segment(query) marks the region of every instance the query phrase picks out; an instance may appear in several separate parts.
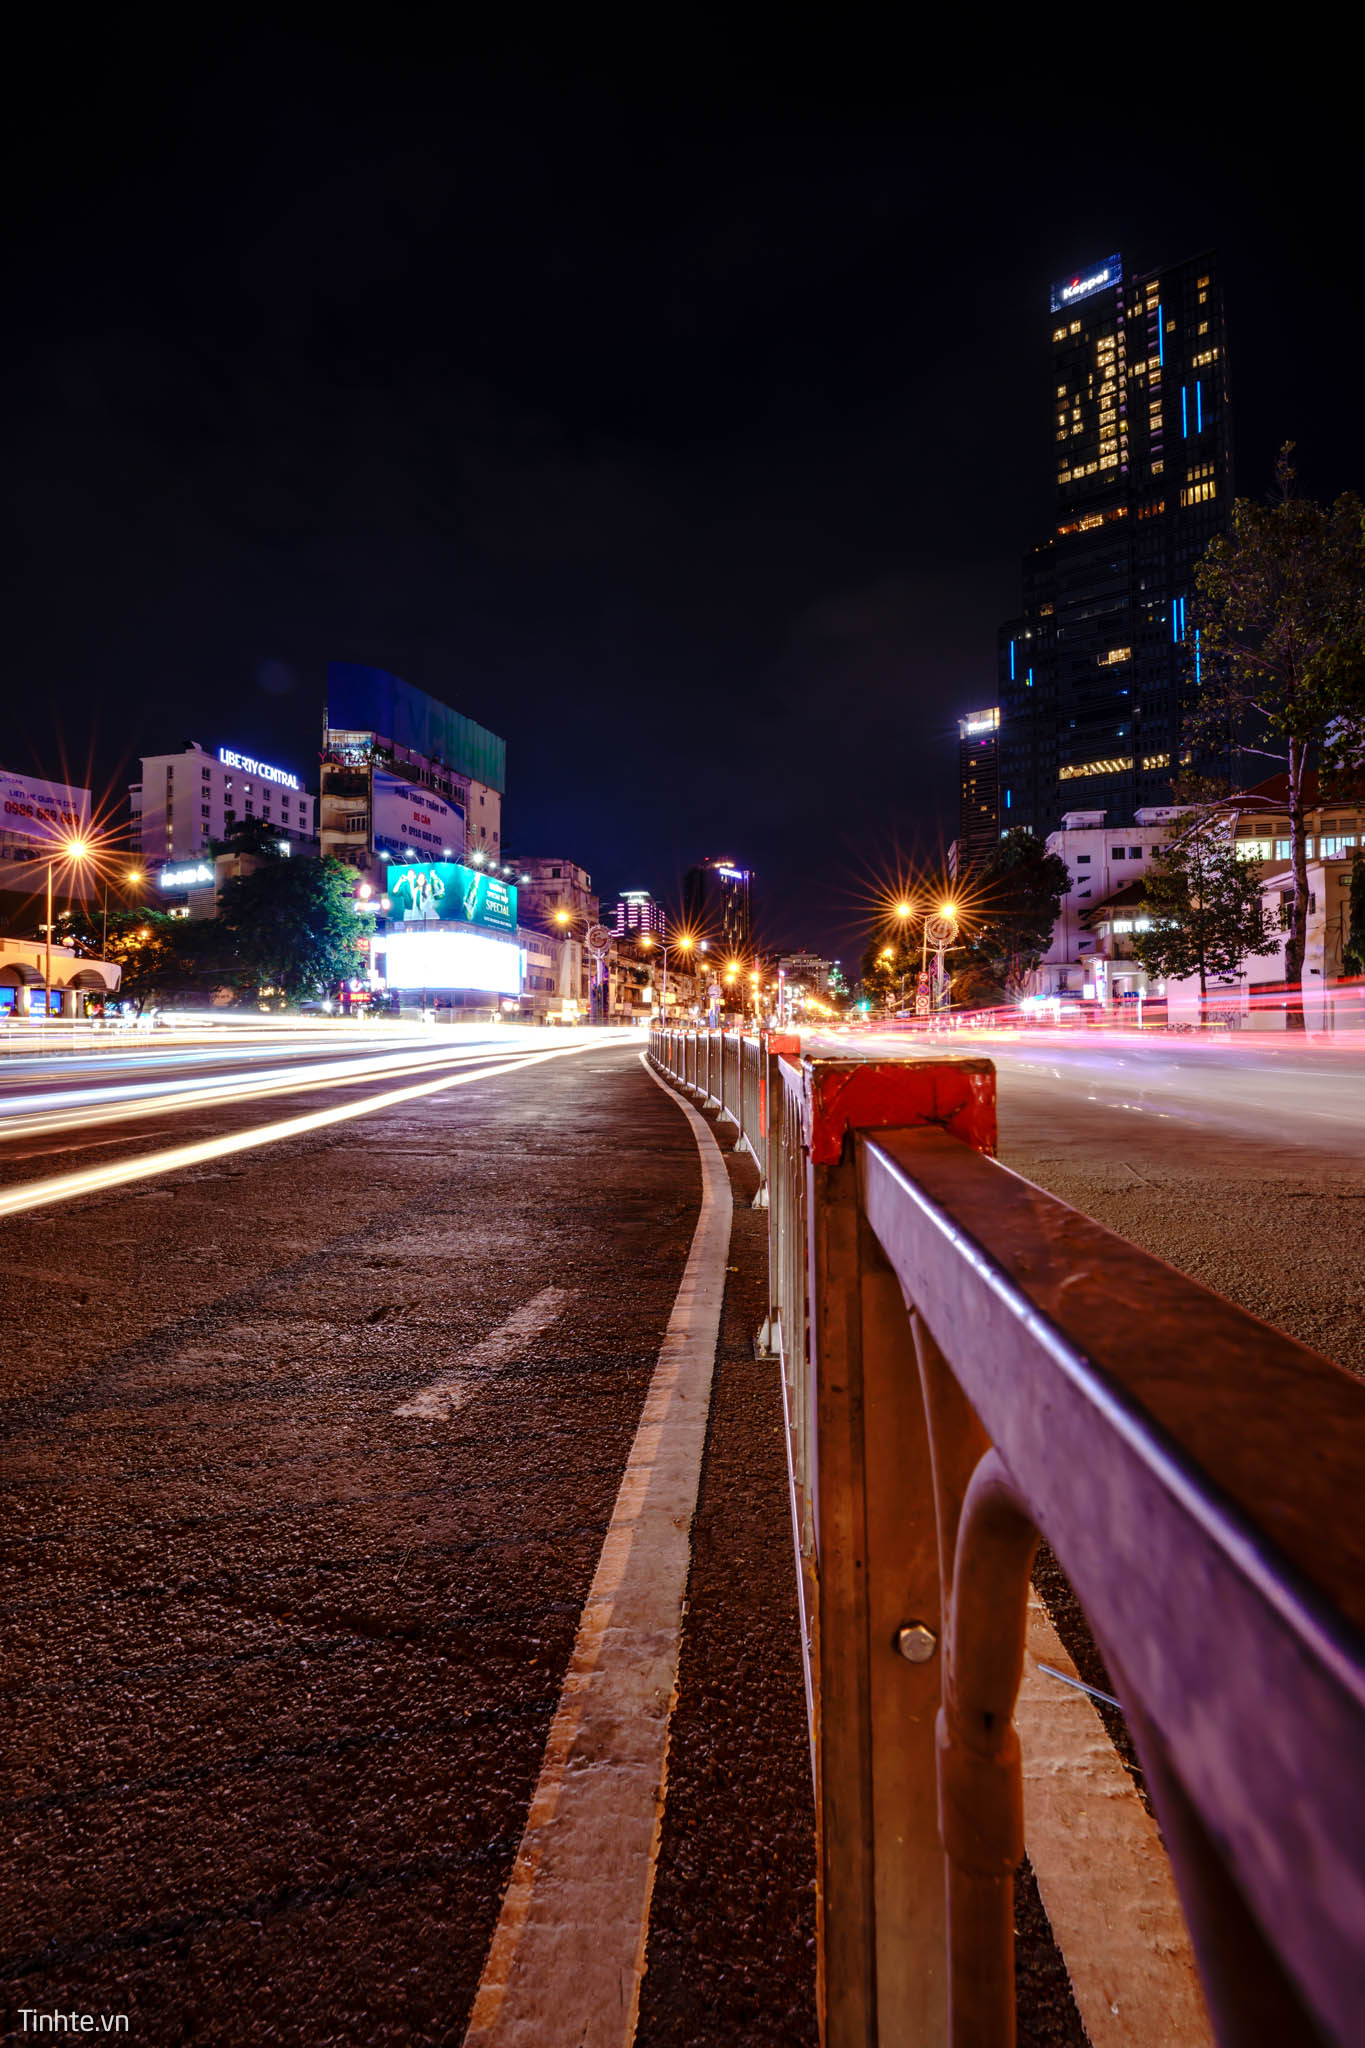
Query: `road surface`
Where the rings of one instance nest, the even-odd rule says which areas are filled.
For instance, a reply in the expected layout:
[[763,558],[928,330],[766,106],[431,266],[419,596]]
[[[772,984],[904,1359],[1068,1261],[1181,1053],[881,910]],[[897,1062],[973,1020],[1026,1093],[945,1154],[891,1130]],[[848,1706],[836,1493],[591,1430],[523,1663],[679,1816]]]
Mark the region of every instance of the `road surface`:
[[[982,1053],[997,1065],[1000,1157],[1005,1164],[1252,1312],[1357,1373],[1365,1373],[1365,1051],[1249,1034],[1233,1042],[1151,1034],[1032,1032],[955,1034],[923,1045],[935,1054]],[[835,1035],[817,1047],[846,1055],[905,1054],[924,1042],[907,1033]]]
[[[382,1034],[333,1030],[7,1063],[0,1067],[0,1303],[4,1418],[5,1839],[0,1944],[9,2034],[23,2011],[129,2015],[128,2038],[150,2042],[445,2044],[462,2040],[699,1214],[699,1143],[678,1105],[643,1069],[634,1035],[524,1031]],[[725,1428],[702,1473],[640,2037],[646,2048],[705,2037],[804,2042],[813,2028],[813,1828],[775,1376],[751,1356],[763,1301],[763,1215],[748,1210],[741,1189],[712,1400]]]

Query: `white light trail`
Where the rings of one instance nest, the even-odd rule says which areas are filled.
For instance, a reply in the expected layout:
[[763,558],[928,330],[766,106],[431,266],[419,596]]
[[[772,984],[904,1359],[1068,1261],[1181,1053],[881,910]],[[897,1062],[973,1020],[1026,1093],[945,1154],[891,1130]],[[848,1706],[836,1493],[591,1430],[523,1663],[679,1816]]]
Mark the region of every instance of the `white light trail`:
[[325,1110],[319,1110],[278,1122],[64,1175],[0,1189],[0,1219],[36,1208],[108,1191],[124,1185],[307,1134],[335,1124],[485,1079],[523,1070],[547,1061],[599,1047],[596,1039],[517,1057],[501,1064],[421,1082]]
[[150,1115],[165,1116],[196,1108],[249,1101],[277,1095],[353,1085],[417,1070],[496,1060],[502,1048],[488,1044],[481,1048],[415,1050],[397,1055],[392,1048],[366,1058],[327,1061],[303,1066],[265,1068],[228,1075],[214,1081],[176,1078],[158,1081],[143,1080],[51,1091],[38,1097],[0,1097],[0,1141],[51,1134]]

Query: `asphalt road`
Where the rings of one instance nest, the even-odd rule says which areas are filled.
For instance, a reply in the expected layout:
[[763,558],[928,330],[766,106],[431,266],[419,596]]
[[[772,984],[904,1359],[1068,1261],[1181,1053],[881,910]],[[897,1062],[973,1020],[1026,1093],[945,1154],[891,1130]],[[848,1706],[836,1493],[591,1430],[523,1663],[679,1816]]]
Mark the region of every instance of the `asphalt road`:
[[[1265,1320],[1359,1374],[1365,1372],[1365,1050],[1251,1034],[1232,1042],[1128,1033],[966,1033],[927,1042],[926,1051],[985,1054],[997,1065],[1000,1158],[1006,1165]],[[824,1049],[870,1057],[884,1050],[903,1055],[921,1043],[907,1033],[862,1034],[830,1038]]]
[[[8,2037],[22,2038],[21,2009],[130,2015],[129,2039],[152,2042],[453,2043],[461,2040],[573,1641],[695,1225],[700,1181],[695,1140],[679,1110],[642,1070],[635,1037],[491,1032],[486,1041],[413,1041],[405,1074],[340,1075],[336,1062],[371,1050],[341,1031],[279,1057],[260,1045],[126,1056],[126,1101],[71,1103],[71,1061],[0,1073],[0,1195],[20,1206],[0,1223],[6,1531],[0,1552],[6,1659],[0,1945]],[[737,1574],[752,1582],[735,1627],[684,1663],[767,1758],[761,1769],[716,1756],[716,1713],[697,1710],[676,1758],[677,1782],[744,1786],[729,1873],[681,1836],[660,1858],[661,1942],[649,2027],[675,2040],[698,1941],[710,1941],[712,1975],[793,2040],[808,2032],[812,1975],[809,1794],[775,1380],[755,1388],[745,1313],[722,1346],[720,1393],[736,1417],[715,1484],[761,1470],[769,1508],[747,1540],[703,1487],[711,1615]],[[203,1149],[194,1163],[27,1208],[32,1188],[58,1174],[147,1167],[186,1142]],[[268,1122],[342,1111],[407,1085],[430,1092],[243,1151],[214,1150]],[[689,1922],[699,1884],[720,1905],[714,1926]],[[119,1079],[105,1054],[76,1083],[100,1089]],[[192,1098],[145,1095],[168,1080],[193,1082]],[[201,1099],[226,1072],[237,1084],[231,1099]],[[745,1952],[724,1972],[725,1926]]]

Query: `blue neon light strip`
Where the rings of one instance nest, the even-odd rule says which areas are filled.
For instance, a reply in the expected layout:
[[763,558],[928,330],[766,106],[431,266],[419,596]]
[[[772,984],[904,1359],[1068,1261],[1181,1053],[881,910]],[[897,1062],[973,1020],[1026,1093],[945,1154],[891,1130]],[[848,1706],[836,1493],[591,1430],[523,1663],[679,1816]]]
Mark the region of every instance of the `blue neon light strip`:
[[1201,682],[1201,662],[1200,631],[1196,628],[1194,637],[1195,655],[1195,676],[1196,686]]
[[1015,665],[1015,642],[1011,640],[1009,649],[1010,671],[1011,680],[1015,679],[1016,670]]
[[1196,409],[1197,431],[1201,433],[1203,429],[1202,416],[1202,380],[1196,380]]
[[1005,794],[1005,800],[1007,809],[1012,807],[1012,792],[1008,789]]
[[1182,437],[1188,438],[1188,422],[1187,387],[1182,384],[1181,396],[1182,412]]
[[1032,666],[1027,670],[1026,683],[1026,687],[1033,687],[1034,681],[1034,672]]
[[1164,366],[1164,318],[1162,305],[1158,304],[1157,310],[1158,314],[1158,356],[1159,364]]

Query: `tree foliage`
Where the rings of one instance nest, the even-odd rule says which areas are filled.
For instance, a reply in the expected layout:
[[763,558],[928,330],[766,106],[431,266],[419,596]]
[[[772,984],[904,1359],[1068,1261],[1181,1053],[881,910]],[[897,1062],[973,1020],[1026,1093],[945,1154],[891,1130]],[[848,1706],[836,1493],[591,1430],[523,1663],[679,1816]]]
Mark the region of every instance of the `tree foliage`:
[[1285,973],[1292,983],[1302,979],[1308,909],[1305,776],[1317,767],[1327,789],[1365,763],[1365,525],[1360,498],[1350,492],[1324,507],[1296,493],[1291,443],[1286,443],[1276,464],[1277,495],[1268,503],[1237,500],[1229,534],[1213,541],[1196,573],[1197,596],[1191,612],[1198,635],[1198,693],[1184,736],[1215,757],[1242,749],[1266,754],[1286,768],[1293,881]]
[[895,1009],[900,1006],[903,993],[907,1003],[913,1003],[916,977],[920,969],[921,955],[918,936],[912,945],[908,932],[899,927],[886,937],[873,938],[863,954],[860,973],[861,995],[877,1010]]
[[339,860],[279,859],[224,884],[217,920],[242,993],[258,995],[271,989],[288,1003],[324,993],[363,971],[364,957],[359,944],[363,927],[354,903],[355,871]]
[[1176,980],[1198,975],[1202,998],[1210,978],[1219,981],[1235,974],[1248,956],[1264,956],[1275,950],[1279,918],[1268,910],[1259,883],[1259,864],[1240,857],[1224,823],[1205,817],[1167,846],[1143,881],[1142,911],[1151,919],[1150,929],[1134,933],[1133,950],[1150,976]]
[[1064,861],[1027,830],[1015,828],[999,841],[982,868],[973,875],[964,942],[967,960],[960,966],[954,961],[954,1003],[962,1001],[964,989],[977,991],[974,1000],[998,988],[1015,1000],[1027,990],[1028,978],[1048,949],[1070,878]]
[[[148,1001],[162,1001],[179,994],[205,994],[232,982],[232,967],[223,957],[222,937],[214,920],[194,921],[152,909],[110,911],[103,956],[121,967],[119,999],[134,1002],[140,1010]],[[91,950],[100,951],[98,934]]]

